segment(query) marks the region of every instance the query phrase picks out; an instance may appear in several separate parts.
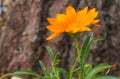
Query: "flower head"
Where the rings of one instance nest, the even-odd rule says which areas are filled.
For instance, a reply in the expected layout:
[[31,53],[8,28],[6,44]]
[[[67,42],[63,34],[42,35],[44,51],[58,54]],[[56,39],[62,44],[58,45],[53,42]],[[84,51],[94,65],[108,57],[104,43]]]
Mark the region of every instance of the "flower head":
[[50,40],[54,38],[62,33],[66,32],[69,33],[75,34],[75,33],[87,31],[91,31],[91,30],[88,26],[88,25],[92,25],[91,24],[95,26],[99,26],[97,23],[101,20],[97,19],[99,20],[95,20],[96,16],[97,18],[98,13],[95,8],[92,9],[88,11],[88,7],[87,6],[83,9],[77,12],[75,10],[72,6],[68,6],[66,9],[66,14],[58,14],[57,13],[56,18],[47,18],[48,22],[49,20],[50,25],[46,26],[48,27],[46,28],[52,32],[54,33],[50,35],[47,39],[48,40]]

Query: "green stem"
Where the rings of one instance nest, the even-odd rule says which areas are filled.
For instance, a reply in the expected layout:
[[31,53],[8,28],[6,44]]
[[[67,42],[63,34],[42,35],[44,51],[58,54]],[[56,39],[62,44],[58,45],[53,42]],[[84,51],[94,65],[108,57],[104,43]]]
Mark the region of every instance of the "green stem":
[[[79,47],[79,41],[77,36],[76,38],[76,48],[78,56],[79,62],[80,60],[80,55],[81,53]],[[79,79],[83,79],[83,70],[84,72],[83,67],[80,67],[80,75],[78,75]]]
[[53,61],[52,64],[52,70],[55,76],[56,75],[57,75],[57,79],[60,79],[60,76],[58,72],[56,71],[55,66],[55,61]]
[[76,57],[80,58],[80,54],[79,43],[78,37],[76,37],[76,48],[78,56]]
[[84,67],[83,65],[80,69],[80,75],[79,79],[83,79],[84,71]]
[[74,70],[77,64],[78,61],[79,63],[80,55],[79,43],[78,36],[76,36],[75,41],[76,39],[76,44],[75,45],[77,53],[77,58],[76,58],[74,63],[70,71],[70,75],[69,79],[72,79],[73,73]]
[[74,70],[77,64],[78,60],[78,58],[76,58],[74,63],[70,71],[70,75],[69,79],[72,79],[73,73]]

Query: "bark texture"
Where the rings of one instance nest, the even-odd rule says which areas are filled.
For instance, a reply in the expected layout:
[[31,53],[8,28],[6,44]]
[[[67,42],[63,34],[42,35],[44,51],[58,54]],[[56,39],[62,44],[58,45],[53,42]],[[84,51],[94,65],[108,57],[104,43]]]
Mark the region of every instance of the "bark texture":
[[[48,54],[45,49],[45,45],[51,46],[54,51],[60,51],[60,55],[59,57],[61,60],[60,65],[68,70],[70,67],[72,63],[71,61],[76,54],[73,45],[70,43],[75,43],[73,42],[75,41],[65,34],[62,35],[52,40],[48,41],[44,40],[46,39],[46,37],[51,33],[45,29],[46,25],[48,25],[48,23],[46,19],[48,17],[54,17],[58,13],[64,13],[66,6],[71,5],[77,10],[81,9],[87,5],[91,8],[96,7],[99,12],[99,16],[98,16],[101,20],[101,24],[102,26],[93,30],[96,38],[103,37],[107,38],[106,39],[93,45],[89,59],[88,63],[93,63],[91,64],[96,65],[102,62],[117,65],[112,69],[110,74],[115,74],[113,75],[119,76],[120,74],[120,40],[119,42],[120,36],[120,0],[10,0],[8,8],[9,8],[7,13],[6,16],[7,21],[6,22],[6,27],[4,31],[2,33],[0,40],[0,72],[12,72],[18,70],[35,70],[40,72],[40,68],[37,61],[42,60],[45,64],[48,69],[51,65],[50,60],[51,62],[51,60]],[[80,44],[84,39],[85,38],[81,36],[79,40],[80,40]]]

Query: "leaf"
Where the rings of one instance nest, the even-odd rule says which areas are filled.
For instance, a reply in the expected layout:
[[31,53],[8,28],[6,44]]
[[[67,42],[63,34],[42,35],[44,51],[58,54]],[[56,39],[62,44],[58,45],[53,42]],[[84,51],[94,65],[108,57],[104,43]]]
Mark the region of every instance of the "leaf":
[[46,46],[46,48],[49,54],[52,59],[53,62],[55,58],[55,56],[52,50],[49,46]]
[[[84,68],[85,74],[89,74],[88,73],[92,68],[93,67],[89,64],[86,64]],[[80,67],[76,68],[75,68],[73,72],[73,73],[81,69],[80,68]]]
[[68,76],[68,72],[64,69],[59,67],[55,67],[56,71],[57,70],[61,73],[66,76]]
[[27,70],[20,70],[22,71],[17,71],[13,73],[14,76],[23,75],[31,75],[41,78],[43,77],[38,73],[33,71]]
[[92,65],[90,64],[86,64],[84,68],[85,74],[87,75],[92,69]]
[[93,33],[90,33],[88,37],[87,37],[83,43],[81,50],[81,57],[80,61],[81,65],[84,65],[89,53],[93,40]]
[[90,49],[93,42],[93,38],[94,38],[92,31],[87,37],[83,43],[82,46],[81,50],[80,63],[80,68],[81,66],[80,71],[80,73],[81,79],[84,73],[84,65],[86,61],[89,54]]
[[80,68],[80,67],[76,68],[75,68],[73,72],[73,73],[81,69]]
[[94,43],[98,42],[99,41],[105,40],[105,38],[99,38],[95,40],[94,39]]
[[14,76],[13,75],[12,73],[7,73],[9,74],[2,75],[0,78],[1,79],[3,79],[10,76]]
[[56,59],[55,62],[55,66],[57,63],[58,65],[61,60],[60,59]]
[[102,70],[111,68],[113,66],[111,66],[107,64],[105,64],[103,63],[98,65],[90,71],[86,76],[85,79],[93,79],[95,76],[97,74],[102,71]]
[[41,65],[42,70],[45,74],[46,77],[47,75],[47,71],[45,66],[42,61],[39,61],[40,67]]
[[3,79],[10,76],[15,76],[26,75],[30,75],[34,76],[38,78],[41,78],[42,79],[42,77],[39,73],[28,70],[20,70],[22,71],[17,71],[13,73],[9,73],[4,75],[0,77],[0,79]]
[[[57,75],[52,73],[47,77],[47,79],[59,79]],[[46,79],[46,78],[45,78],[45,79]]]
[[93,79],[120,79],[118,78],[110,75],[106,75],[104,76],[100,76]]

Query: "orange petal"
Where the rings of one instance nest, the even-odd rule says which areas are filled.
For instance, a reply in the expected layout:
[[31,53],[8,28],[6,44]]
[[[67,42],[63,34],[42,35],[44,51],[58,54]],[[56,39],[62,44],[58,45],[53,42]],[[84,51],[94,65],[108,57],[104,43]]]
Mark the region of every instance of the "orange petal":
[[67,19],[66,15],[64,14],[57,14],[56,17],[58,21],[64,21],[64,23]]
[[48,25],[46,28],[51,31],[54,32],[56,31],[56,27],[55,29],[56,26],[52,25]]
[[67,21],[67,16],[63,14],[57,14],[56,17],[57,21],[61,22],[62,27],[63,26],[67,26],[69,23],[68,19]]
[[52,25],[48,25],[46,28],[51,31],[54,32],[64,32],[64,28],[60,26]]
[[102,26],[99,24],[92,24],[96,26]]
[[75,9],[71,6],[68,6],[66,9],[66,14],[69,18],[70,17],[76,14],[76,13]]
[[85,27],[81,27],[81,30],[80,28],[79,32],[90,31],[92,30],[88,27],[84,26]]
[[96,24],[101,20],[99,18],[98,20],[94,20],[90,23],[96,26],[100,26],[100,24]]
[[68,27],[65,29],[65,32],[67,32],[71,33],[72,31],[72,29]]
[[56,22],[56,19],[52,18],[47,18],[47,20],[48,20],[50,24],[56,24],[57,20]]
[[95,12],[95,9],[91,9],[93,10],[89,11],[89,13],[87,13],[87,14],[82,20],[82,21],[84,25],[85,26],[90,25],[88,24],[92,24],[91,23],[95,18],[98,14],[98,12]]
[[94,20],[90,23],[94,24],[99,22],[100,20],[99,18],[98,20]]
[[62,28],[65,28],[67,24],[66,22],[59,21],[53,18],[47,18],[47,19],[51,25],[57,26],[58,28],[58,26]]
[[81,9],[78,13],[77,11],[77,22],[80,22],[81,21],[84,16],[85,18],[84,14],[85,16],[88,10],[88,6],[86,6],[82,11]]
[[50,40],[61,34],[63,32],[57,32],[50,35],[50,36],[46,38],[46,40]]
[[75,33],[79,31],[81,27],[82,26],[76,25],[75,25],[73,29],[72,27],[72,33]]
[[94,9],[89,10],[87,14],[90,14],[95,13],[96,8],[92,8]]
[[95,12],[96,9],[94,8],[90,10],[89,10],[86,16],[87,17],[91,18],[95,18],[98,14],[98,11]]
[[82,10],[81,10],[78,12],[77,13],[78,16],[85,15],[86,14],[88,10],[88,6],[87,6]]

